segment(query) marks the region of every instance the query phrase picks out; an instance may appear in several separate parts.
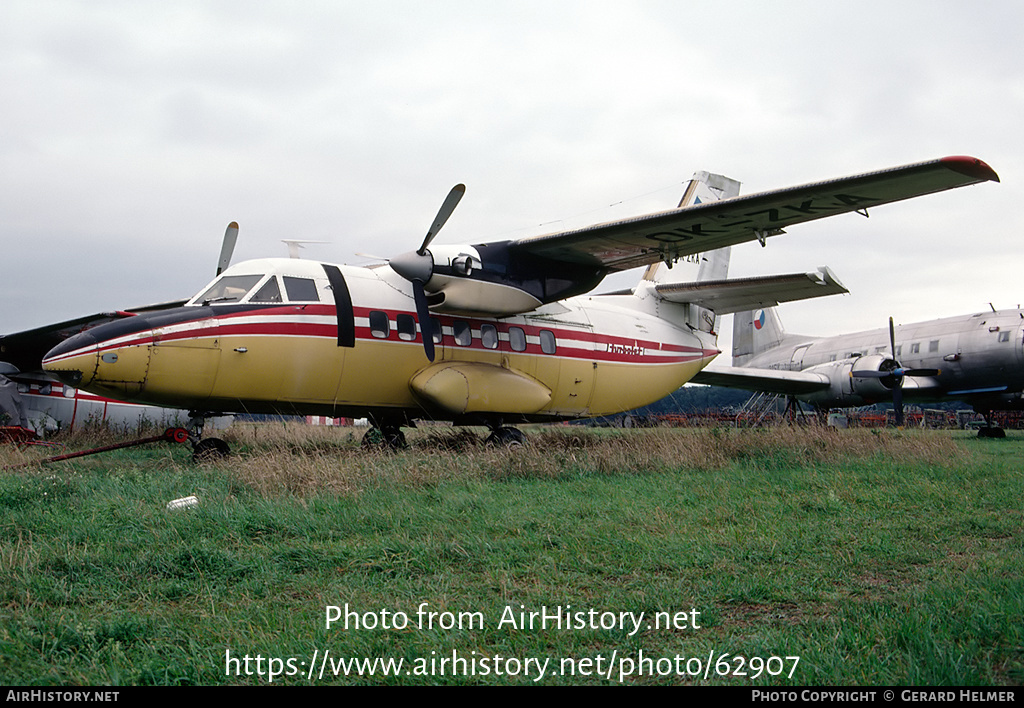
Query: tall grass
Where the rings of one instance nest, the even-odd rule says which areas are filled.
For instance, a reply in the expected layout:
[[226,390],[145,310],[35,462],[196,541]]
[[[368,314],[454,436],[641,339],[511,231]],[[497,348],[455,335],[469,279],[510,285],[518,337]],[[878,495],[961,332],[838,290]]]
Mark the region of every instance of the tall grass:
[[[1014,685],[1024,681],[1024,592],[1022,440],[978,441],[963,433],[816,429],[595,431],[572,427],[529,429],[529,445],[515,450],[491,449],[464,431],[428,427],[410,434],[410,450],[387,454],[362,451],[353,431],[290,425],[234,426],[227,435],[236,454],[217,464],[192,465],[187,447],[162,445],[0,473],[0,684],[266,684],[268,676],[226,672],[225,654],[310,659],[314,650],[338,656],[426,659],[442,655],[571,658],[650,656],[801,657],[793,676],[626,675],[628,683]],[[701,628],[606,631],[515,630],[496,624],[503,611],[560,606],[618,612],[697,611]],[[415,611],[424,601],[434,611],[480,612],[483,627],[383,630],[326,628],[325,607],[348,604],[362,612]],[[327,678],[332,683],[531,683],[526,677],[434,674]],[[543,683],[618,683],[620,677],[561,673],[547,675]],[[166,502],[194,493],[201,501],[195,509],[169,513]],[[0,465],[46,454],[4,449]],[[274,682],[309,684],[304,672]]]
[[268,426],[235,425],[227,436],[244,464],[227,463],[226,470],[265,495],[353,494],[370,487],[391,484],[416,488],[453,480],[564,479],[595,475],[662,473],[683,470],[719,470],[738,463],[767,468],[800,465],[827,465],[855,459],[873,461],[883,465],[924,464],[944,466],[955,465],[968,454],[953,437],[930,435],[926,432],[870,429],[839,430],[821,427],[785,427],[744,430],[721,428],[629,430],[594,430],[570,426],[540,427],[528,434],[528,447],[507,449],[485,445],[483,434],[471,429],[433,428],[411,434],[409,451],[369,453],[359,448],[356,431],[290,424]]

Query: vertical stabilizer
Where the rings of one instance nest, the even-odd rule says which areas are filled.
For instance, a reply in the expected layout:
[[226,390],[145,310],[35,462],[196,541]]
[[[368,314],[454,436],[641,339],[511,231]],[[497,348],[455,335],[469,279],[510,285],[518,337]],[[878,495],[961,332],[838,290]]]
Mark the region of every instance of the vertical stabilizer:
[[[677,282],[685,280],[705,280],[727,277],[729,258],[729,249],[725,248],[723,253],[714,259],[716,264],[713,271],[705,269],[705,264],[711,254],[699,254],[685,259],[673,268],[664,263],[658,263],[648,266],[643,275],[643,280],[658,282]],[[739,196],[741,182],[726,177],[704,171],[697,171],[687,185],[677,208],[685,207]],[[693,264],[688,269],[684,264]]]
[[733,341],[732,366],[744,366],[753,357],[781,344],[785,336],[785,331],[774,307],[735,313],[733,325]]
[[[727,278],[731,253],[731,246],[688,257],[671,267],[663,262],[649,265],[643,276],[643,280],[659,283],[692,281],[703,282]],[[679,208],[736,197],[740,190],[740,182],[721,175],[699,170],[689,182],[679,204]],[[707,332],[718,332],[718,319],[713,311],[693,305],[688,321],[695,324],[699,330]]]

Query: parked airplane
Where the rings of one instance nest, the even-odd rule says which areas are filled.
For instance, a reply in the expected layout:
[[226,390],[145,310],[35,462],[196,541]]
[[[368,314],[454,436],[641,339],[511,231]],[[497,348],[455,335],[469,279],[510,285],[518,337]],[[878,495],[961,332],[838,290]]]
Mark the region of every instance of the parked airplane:
[[707,368],[694,377],[693,382],[782,394],[820,409],[860,406],[892,401],[898,426],[903,423],[903,402],[964,401],[986,417],[987,427],[978,431],[981,437],[1003,437],[1004,431],[992,425],[991,411],[1024,408],[1024,310],[992,311],[896,326],[891,317],[887,328],[829,337],[813,337],[786,333],[774,307],[734,313],[732,368]]
[[[355,267],[288,259],[257,260],[233,265],[182,307],[129,318],[95,327],[54,347],[44,358],[44,368],[73,386],[128,401],[187,408],[200,419],[214,413],[243,412],[369,417],[374,425],[367,438],[391,446],[404,446],[403,427],[428,418],[489,426],[494,441],[513,443],[522,438],[514,422],[561,420],[618,413],[656,401],[688,381],[718,354],[711,312],[719,314],[843,291],[826,273],[733,281],[713,279],[715,262],[704,260],[696,283],[682,284],[643,279],[630,294],[585,296],[610,272],[658,263],[671,264],[741,242],[765,239],[792,225],[971,184],[999,180],[989,165],[970,157],[949,157],[875,172],[738,198],[736,182],[704,173],[690,185],[681,208],[575,230],[515,240],[471,245],[431,245],[465,190],[461,184],[451,191],[418,249],[372,267]],[[196,443],[196,451],[225,449],[223,442],[207,438]]]
[[[123,318],[183,306],[188,300],[170,302],[91,315],[6,335],[0,335],[0,425],[25,428],[39,434],[60,429],[69,430],[84,424],[104,423],[120,428],[133,428],[144,422],[162,425],[178,425],[189,420],[188,412],[166,407],[127,402],[96,394],[65,384],[42,370],[42,359],[47,352],[61,342],[85,330]],[[217,276],[228,267],[238,237],[238,223],[232,222],[226,229],[216,271]]]

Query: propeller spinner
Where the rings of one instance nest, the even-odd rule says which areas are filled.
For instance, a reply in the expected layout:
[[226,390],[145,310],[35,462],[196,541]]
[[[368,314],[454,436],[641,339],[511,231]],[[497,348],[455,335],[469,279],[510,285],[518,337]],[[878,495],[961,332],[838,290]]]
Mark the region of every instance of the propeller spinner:
[[388,262],[394,271],[411,282],[424,349],[428,359],[433,363],[435,355],[432,329],[428,304],[424,286],[432,278],[434,263],[433,257],[429,250],[429,245],[447,221],[465,193],[465,186],[459,183],[451,190],[441,206],[419,249],[393,257]]
[[851,376],[859,378],[866,378],[889,379],[885,384],[891,386],[893,397],[893,404],[897,426],[903,426],[904,419],[902,389],[905,377],[931,377],[939,375],[940,369],[910,369],[902,367],[895,358],[896,352],[893,317],[889,317],[890,346],[893,357],[891,361],[891,368],[883,370],[875,370],[855,371],[851,372]]

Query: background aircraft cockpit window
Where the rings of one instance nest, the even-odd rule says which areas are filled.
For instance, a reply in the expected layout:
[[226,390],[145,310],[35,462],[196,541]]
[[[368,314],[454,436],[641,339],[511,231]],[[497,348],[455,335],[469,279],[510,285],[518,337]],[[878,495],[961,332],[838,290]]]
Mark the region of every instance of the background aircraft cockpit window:
[[263,277],[262,273],[254,275],[244,275],[224,276],[219,279],[204,293],[195,301],[200,304],[239,302]]
[[269,280],[262,286],[250,300],[250,302],[271,303],[277,303],[282,302],[281,292],[276,276],[271,276]]
[[284,276],[284,281],[285,287],[289,301],[298,302],[319,301],[319,298],[316,286],[315,281],[311,279],[288,276]]

